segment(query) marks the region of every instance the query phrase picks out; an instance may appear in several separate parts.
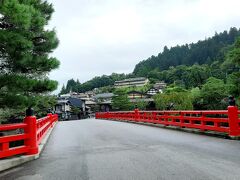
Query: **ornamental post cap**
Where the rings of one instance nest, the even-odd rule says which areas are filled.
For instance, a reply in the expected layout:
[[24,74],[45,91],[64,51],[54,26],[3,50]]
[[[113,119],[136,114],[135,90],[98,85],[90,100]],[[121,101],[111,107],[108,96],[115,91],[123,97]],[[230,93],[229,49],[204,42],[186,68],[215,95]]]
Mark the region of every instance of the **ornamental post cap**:
[[26,116],[33,116],[34,115],[34,111],[32,107],[28,107],[26,111]]
[[235,106],[236,104],[234,96],[230,95],[228,98],[228,102],[230,106]]

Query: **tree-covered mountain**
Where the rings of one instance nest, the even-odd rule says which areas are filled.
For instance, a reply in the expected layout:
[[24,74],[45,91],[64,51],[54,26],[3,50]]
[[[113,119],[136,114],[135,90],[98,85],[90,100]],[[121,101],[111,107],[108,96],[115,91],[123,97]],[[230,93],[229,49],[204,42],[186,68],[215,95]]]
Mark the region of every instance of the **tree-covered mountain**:
[[234,28],[230,28],[230,31],[225,31],[221,33],[216,33],[213,37],[202,40],[195,43],[187,44],[179,46],[179,45],[169,48],[165,46],[162,53],[160,53],[156,56],[152,56],[146,60],[144,60],[137,64],[134,69],[133,74],[137,76],[143,76],[147,77],[150,72],[155,69],[159,71],[166,70],[173,66],[174,67],[180,65],[192,65],[197,63],[198,65],[205,64],[211,64],[216,60],[220,61],[224,61],[224,55],[230,45],[232,45],[237,37],[240,36],[240,29]]
[[96,77],[82,84],[78,81],[72,79],[67,81],[67,85],[62,87],[60,94],[66,93],[71,90],[77,92],[85,92],[97,88],[109,86],[113,85],[116,80],[120,80],[132,77],[146,77],[150,79],[153,84],[156,81],[164,81],[168,84],[175,84],[183,87],[187,89],[190,89],[194,87],[201,87],[209,77],[214,77],[226,81],[228,75],[229,75],[233,72],[239,71],[239,67],[232,63],[228,63],[226,60],[226,55],[229,50],[231,50],[236,38],[240,36],[240,29],[234,28],[229,28],[231,30],[220,33],[216,33],[213,37],[193,43],[179,46],[178,45],[169,49],[165,46],[162,53],[160,53],[156,56],[152,56],[146,60],[142,61],[135,66],[133,73],[127,74],[118,74],[114,73],[108,76],[106,75]]
[[97,76],[92,79],[81,84],[77,79],[76,81],[73,79],[68,80],[66,87],[63,85],[62,89],[60,93],[61,94],[68,93],[69,91],[80,92],[84,92],[92,90],[95,88],[105,87],[108,86],[113,85],[115,81],[122,80],[126,78],[130,78],[131,76],[131,74],[127,75],[126,74],[122,74],[112,73],[111,75],[107,76],[108,75]]

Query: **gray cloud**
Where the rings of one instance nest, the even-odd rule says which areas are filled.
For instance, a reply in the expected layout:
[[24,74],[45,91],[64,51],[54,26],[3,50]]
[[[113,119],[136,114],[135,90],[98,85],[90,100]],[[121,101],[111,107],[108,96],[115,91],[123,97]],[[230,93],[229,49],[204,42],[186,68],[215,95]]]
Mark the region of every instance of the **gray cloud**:
[[50,74],[50,78],[60,81],[60,87],[70,78],[78,79],[82,82],[86,81],[97,75],[110,74],[113,72],[122,73],[130,73],[138,62],[151,56],[156,55],[162,50],[164,45],[171,46],[194,42],[212,36],[217,32],[221,32],[234,26],[239,28],[240,24],[240,14],[238,9],[240,1],[236,0],[178,0],[96,0],[69,0],[65,2],[57,0],[51,0],[55,8],[55,12],[49,27],[56,27],[57,33],[60,40],[60,44],[57,50],[53,53],[61,62],[61,67]]

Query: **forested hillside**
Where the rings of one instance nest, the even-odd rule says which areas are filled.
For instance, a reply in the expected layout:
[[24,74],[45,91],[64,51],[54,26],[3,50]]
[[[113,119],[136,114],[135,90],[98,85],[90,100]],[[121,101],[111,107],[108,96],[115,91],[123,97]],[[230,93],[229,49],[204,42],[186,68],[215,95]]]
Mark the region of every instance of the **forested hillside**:
[[204,64],[212,64],[215,60],[223,61],[225,52],[227,51],[229,46],[233,44],[236,38],[236,37],[240,36],[240,30],[236,28],[232,28],[228,31],[225,31],[221,33],[216,33],[213,37],[203,40],[199,41],[196,43],[187,44],[179,46],[179,45],[169,48],[165,46],[162,53],[160,53],[156,56],[152,56],[146,60],[144,60],[137,64],[134,69],[133,74],[137,76],[148,76],[149,72],[155,69],[159,71],[166,70],[170,67],[174,66],[183,65]]
[[116,80],[120,80],[132,77],[148,77],[153,84],[156,81],[164,81],[168,84],[174,84],[189,89],[196,87],[201,87],[206,81],[210,77],[221,79],[225,81],[231,73],[239,71],[239,66],[228,61],[226,57],[227,52],[231,50],[236,38],[240,36],[240,29],[232,28],[228,31],[225,31],[221,33],[216,33],[213,37],[193,43],[169,48],[165,46],[162,53],[160,53],[156,56],[152,56],[146,60],[142,61],[135,66],[133,73],[129,74],[118,74],[114,73],[108,76],[107,75],[99,76],[81,84],[78,80],[76,81],[72,79],[67,82],[66,86],[62,86],[61,94],[69,92],[71,90],[77,92],[83,92],[91,90],[95,88],[105,87],[113,85]]
[[81,84],[77,79],[76,81],[73,79],[68,80],[66,87],[64,86],[63,86],[61,91],[60,94],[68,93],[70,90],[76,92],[84,92],[89,91],[95,88],[98,88],[113,85],[115,81],[122,80],[126,78],[132,77],[130,76],[132,75],[128,75],[122,74],[112,73],[112,74],[108,76],[106,75],[99,76],[92,79]]

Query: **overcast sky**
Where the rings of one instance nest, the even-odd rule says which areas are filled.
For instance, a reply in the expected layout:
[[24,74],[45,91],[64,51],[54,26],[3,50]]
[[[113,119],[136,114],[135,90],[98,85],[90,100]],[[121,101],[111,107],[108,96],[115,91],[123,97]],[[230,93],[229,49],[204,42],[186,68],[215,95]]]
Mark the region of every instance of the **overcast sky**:
[[240,27],[240,0],[70,0],[66,1],[50,0],[56,9],[49,26],[57,28],[56,29],[60,44],[53,54],[60,60],[61,64],[60,69],[51,72],[50,78],[59,81],[59,90],[64,82],[66,86],[66,81],[72,78],[77,79],[82,83],[96,76],[99,76],[104,74],[108,75],[114,72],[119,73],[129,73],[133,71],[134,67],[138,62],[161,52],[165,45],[169,47],[198,41],[212,36],[217,32],[221,32],[227,30],[231,27]]

